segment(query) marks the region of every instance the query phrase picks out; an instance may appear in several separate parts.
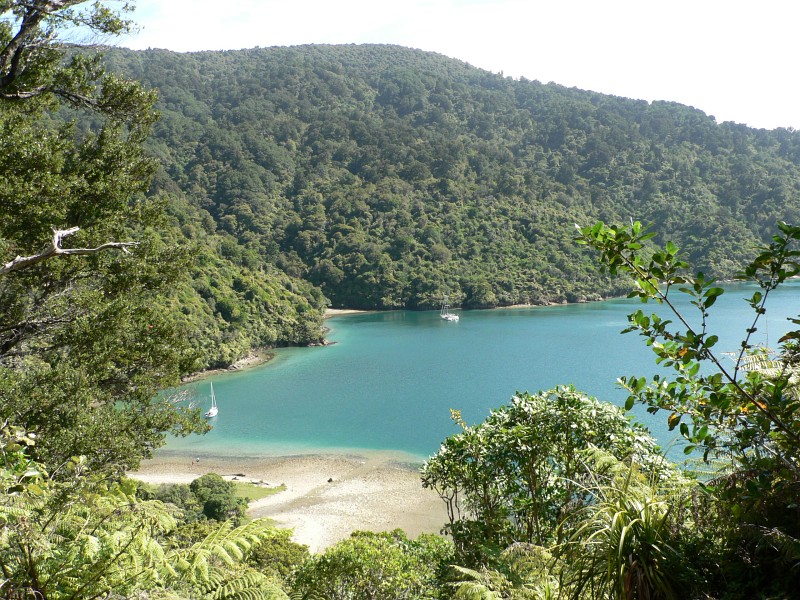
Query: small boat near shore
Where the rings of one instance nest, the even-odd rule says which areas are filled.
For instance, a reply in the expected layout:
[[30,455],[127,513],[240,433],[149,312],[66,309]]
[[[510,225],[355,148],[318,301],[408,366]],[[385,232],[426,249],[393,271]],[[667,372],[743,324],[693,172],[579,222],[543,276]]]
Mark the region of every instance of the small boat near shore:
[[444,320],[449,321],[455,322],[459,321],[459,315],[449,311],[450,309],[447,298],[445,296],[440,312],[440,318]]
[[211,383],[211,408],[203,415],[207,418],[212,418],[218,415],[218,409],[214,392],[213,387],[213,383]]

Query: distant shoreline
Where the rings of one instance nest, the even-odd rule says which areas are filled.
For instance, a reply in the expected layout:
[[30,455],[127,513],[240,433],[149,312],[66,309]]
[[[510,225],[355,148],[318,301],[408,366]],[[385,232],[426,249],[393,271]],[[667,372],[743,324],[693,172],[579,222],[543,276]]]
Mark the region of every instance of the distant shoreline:
[[325,319],[337,316],[354,314],[358,314],[372,312],[379,312],[377,311],[372,311],[357,309],[350,309],[344,308],[340,309],[332,308],[327,308],[325,311],[323,316]]
[[[250,351],[248,355],[236,361],[228,367],[204,370],[181,377],[181,383],[184,384],[202,380],[215,375],[226,374],[260,366],[270,361],[276,355],[273,348],[258,348]],[[488,310],[541,308],[560,305],[588,303],[608,300],[611,298],[602,298],[594,300],[588,300],[571,303],[565,302],[553,302],[545,304],[518,304],[494,307],[487,309],[462,309],[454,306],[453,310]],[[341,316],[385,312],[389,311],[342,308],[326,308],[323,315],[324,320]],[[311,343],[309,347],[324,345],[328,345],[332,343],[326,339],[321,343]],[[402,311],[411,309],[398,309]],[[425,310],[436,310],[435,308]]]

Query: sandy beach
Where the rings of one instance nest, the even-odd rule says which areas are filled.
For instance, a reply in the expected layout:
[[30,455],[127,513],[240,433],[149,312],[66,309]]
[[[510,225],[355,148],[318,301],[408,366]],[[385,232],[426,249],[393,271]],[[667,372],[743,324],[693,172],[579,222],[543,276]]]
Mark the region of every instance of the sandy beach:
[[264,482],[273,486],[284,484],[287,490],[249,504],[248,514],[253,517],[268,517],[275,520],[280,526],[293,529],[295,542],[307,545],[312,552],[318,552],[347,537],[355,530],[389,531],[400,527],[412,538],[423,532],[438,533],[447,520],[445,505],[434,491],[422,488],[417,465],[402,462],[397,455],[376,453],[361,455],[309,455],[261,458],[204,458],[198,463],[192,463],[191,458],[157,457],[142,464],[141,468],[129,476],[152,483],[188,483],[205,473],[214,472],[228,478],[238,477],[242,481]]
[[368,311],[357,309],[345,309],[327,308],[324,314],[324,318],[329,318],[337,316],[363,313],[371,311]]
[[[189,456],[163,454],[143,463],[138,471],[129,473],[130,477],[154,484],[188,483],[206,473],[217,473],[225,478],[286,487],[284,491],[249,504],[248,515],[252,517],[270,517],[282,527],[293,529],[293,540],[308,546],[311,552],[319,552],[359,530],[388,531],[399,528],[412,538],[422,533],[439,533],[447,520],[446,506],[434,491],[422,488],[418,470],[420,465],[410,462],[406,456],[393,453],[366,452],[357,454],[327,454],[274,457],[202,457],[198,463]],[[186,377],[184,381],[196,380],[214,374],[252,367],[270,359],[272,355],[264,349],[254,352],[228,369],[202,372]],[[328,308],[324,318],[367,312],[361,310]]]

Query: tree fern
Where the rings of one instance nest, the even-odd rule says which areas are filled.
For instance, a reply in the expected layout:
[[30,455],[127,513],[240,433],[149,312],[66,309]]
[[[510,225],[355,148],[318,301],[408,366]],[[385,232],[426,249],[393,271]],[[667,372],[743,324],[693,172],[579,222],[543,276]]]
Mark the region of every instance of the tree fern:
[[557,578],[553,575],[559,568],[558,563],[549,550],[543,547],[529,544],[513,544],[502,553],[494,567],[477,570],[453,565],[454,570],[460,580],[452,584],[456,591],[454,598],[466,600],[490,600],[499,599],[528,600],[549,600],[555,596],[558,588]]
[[[258,519],[241,526],[233,528],[228,522],[224,523],[203,540],[186,549],[178,549],[168,554],[165,559],[164,583],[180,588],[185,587],[201,590],[207,598],[286,598],[285,594],[277,583],[255,571],[237,565],[243,558],[247,550],[254,544],[269,536],[272,528],[268,520]],[[266,594],[259,596],[254,594],[262,593]]]
[[15,449],[10,430],[0,431],[0,478],[6,489],[15,491],[0,496],[0,589],[6,597],[39,597],[51,600],[79,598],[83,600],[109,596],[127,596],[142,592],[214,599],[287,598],[277,583],[240,564],[250,546],[269,536],[271,528],[266,520],[257,520],[235,529],[225,522],[203,540],[187,548],[165,548],[165,541],[177,526],[170,507],[158,501],[138,501],[133,493],[134,484],[124,481],[108,485],[81,476],[71,482],[53,482],[41,471],[31,467],[22,450]]

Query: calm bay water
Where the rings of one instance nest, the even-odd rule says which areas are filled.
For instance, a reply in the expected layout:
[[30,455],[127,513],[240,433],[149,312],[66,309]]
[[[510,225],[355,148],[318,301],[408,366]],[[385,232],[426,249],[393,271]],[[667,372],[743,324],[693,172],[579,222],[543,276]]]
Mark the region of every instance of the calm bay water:
[[[614,300],[598,303],[537,308],[461,312],[460,323],[442,321],[437,311],[417,312],[402,311],[341,316],[328,320],[330,347],[279,349],[273,361],[255,369],[212,377],[220,410],[208,435],[170,440],[164,452],[191,455],[255,456],[323,452],[395,451],[423,459],[435,452],[443,439],[459,430],[450,419],[449,408],[460,409],[467,423],[481,422],[492,408],[505,404],[516,391],[536,391],[570,383],[593,396],[622,405],[627,395],[615,385],[620,375],[648,376],[658,372],[652,352],[636,334],[619,334],[627,324],[626,315],[639,308],[652,313],[657,307],[632,300]],[[753,315],[743,299],[757,288],[731,285],[713,308],[710,329],[720,335],[719,350],[735,350]],[[800,313],[800,282],[793,282],[771,296],[768,313],[753,341],[775,346],[780,335],[791,327],[786,318]],[[636,419],[649,427],[661,444],[667,447],[675,436],[665,428],[666,415],[650,415],[639,405],[632,411]],[[200,406],[207,407],[210,401],[207,380],[187,385]]]

